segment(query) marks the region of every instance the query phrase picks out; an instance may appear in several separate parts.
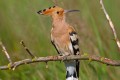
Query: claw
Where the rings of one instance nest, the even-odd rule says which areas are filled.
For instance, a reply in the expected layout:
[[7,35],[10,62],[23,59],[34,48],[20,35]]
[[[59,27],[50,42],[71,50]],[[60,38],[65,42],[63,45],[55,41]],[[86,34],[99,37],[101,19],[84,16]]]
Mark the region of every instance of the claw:
[[70,54],[61,56],[62,60],[62,61],[66,60],[69,55]]
[[66,60],[67,58],[67,56],[60,56],[62,57],[62,61]]

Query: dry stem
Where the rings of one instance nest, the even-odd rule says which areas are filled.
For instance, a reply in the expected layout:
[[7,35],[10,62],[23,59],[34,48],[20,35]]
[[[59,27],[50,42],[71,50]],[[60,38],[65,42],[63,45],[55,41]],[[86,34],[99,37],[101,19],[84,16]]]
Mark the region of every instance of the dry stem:
[[110,27],[114,35],[115,40],[120,51],[120,42],[117,36],[115,28],[113,23],[106,10],[103,3],[103,0],[100,0],[100,5],[101,3],[102,8],[107,20],[108,20]]
[[2,50],[5,54],[9,62],[12,63],[12,61],[5,47],[1,41],[0,40],[0,44],[3,50]]
[[26,46],[24,42],[23,43],[23,39],[20,43],[24,48],[27,52],[32,58],[36,58],[35,57]]

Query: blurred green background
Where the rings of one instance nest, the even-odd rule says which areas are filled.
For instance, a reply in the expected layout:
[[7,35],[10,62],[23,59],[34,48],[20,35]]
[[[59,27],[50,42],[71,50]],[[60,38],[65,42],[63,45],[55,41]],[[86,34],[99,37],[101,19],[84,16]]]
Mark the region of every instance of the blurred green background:
[[[51,18],[46,16],[38,15],[36,12],[42,9],[47,8],[54,5],[54,3],[50,0],[0,0],[0,38],[6,47],[12,59],[12,61],[16,61],[21,60],[26,58],[30,58],[30,57],[19,43],[23,39],[27,46],[31,51],[33,53],[37,56],[42,56],[57,55],[57,53],[50,41],[50,36],[51,22]],[[112,33],[108,23],[102,10],[100,5],[99,0],[56,0],[58,1],[58,5],[64,8],[65,9],[78,9],[81,11],[78,13],[71,13],[67,15],[67,21],[72,25],[73,25],[78,33],[80,41],[80,48],[82,53],[86,53],[91,54],[107,57],[113,59],[119,60],[120,58],[120,53],[116,44],[114,40],[114,37]],[[46,64],[44,63],[36,63],[27,65],[23,65],[19,67],[14,71],[10,70],[0,70],[0,80],[65,80],[65,68],[63,63],[57,62],[49,62],[48,64],[48,68],[46,68]],[[78,80],[120,80],[120,67],[117,67],[107,66],[103,64],[97,62],[93,62],[89,63],[89,61],[81,61],[80,74],[80,79]],[[115,26],[116,32],[117,30],[118,38],[120,39],[120,7],[120,0],[104,0],[104,4],[106,9],[112,20]],[[8,64],[8,60],[7,60],[5,55],[2,51],[2,49],[0,46],[0,66]]]

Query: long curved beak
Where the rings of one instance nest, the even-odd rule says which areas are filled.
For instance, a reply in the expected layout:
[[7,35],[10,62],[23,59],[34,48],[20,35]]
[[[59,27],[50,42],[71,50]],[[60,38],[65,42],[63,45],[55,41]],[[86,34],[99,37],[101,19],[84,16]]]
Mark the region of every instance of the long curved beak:
[[65,10],[64,13],[75,12],[80,12],[80,10]]

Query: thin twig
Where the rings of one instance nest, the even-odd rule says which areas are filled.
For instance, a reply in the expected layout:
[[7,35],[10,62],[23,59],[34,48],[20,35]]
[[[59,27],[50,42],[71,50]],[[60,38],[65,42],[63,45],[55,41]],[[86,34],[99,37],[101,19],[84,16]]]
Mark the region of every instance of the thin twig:
[[[60,61],[64,59],[60,56],[48,56],[46,57],[39,57],[34,60],[30,59],[26,59],[19,61],[14,62],[13,64],[8,67],[7,65],[3,66],[0,66],[0,70],[5,70],[10,69],[15,70],[15,68],[21,65],[29,64],[37,62],[41,62],[56,61]],[[79,56],[71,55],[72,56],[68,56],[65,60],[77,60],[75,59],[80,60],[89,60],[98,62],[111,66],[120,66],[120,60],[113,60],[106,58],[101,57],[92,55],[93,56],[87,56],[83,55]]]
[[109,23],[111,29],[114,35],[115,40],[120,51],[120,42],[117,36],[115,28],[113,23],[106,10],[103,3],[103,0],[100,0],[100,3],[102,7],[104,13]]
[[20,43],[24,48],[27,52],[32,58],[36,58],[35,57],[26,46],[24,42],[23,43],[23,39]]
[[11,62],[12,64],[12,61],[5,47],[1,41],[0,40],[0,44],[3,50],[2,50],[5,54],[10,64]]

